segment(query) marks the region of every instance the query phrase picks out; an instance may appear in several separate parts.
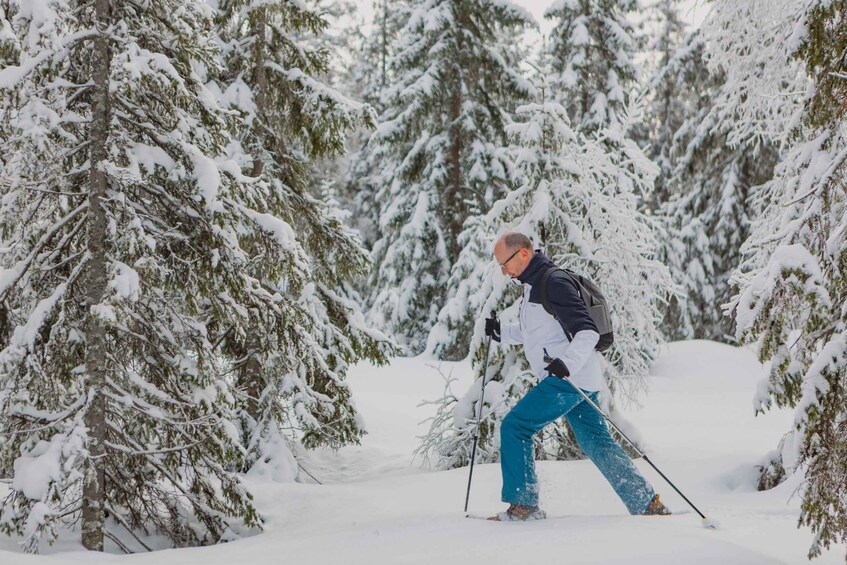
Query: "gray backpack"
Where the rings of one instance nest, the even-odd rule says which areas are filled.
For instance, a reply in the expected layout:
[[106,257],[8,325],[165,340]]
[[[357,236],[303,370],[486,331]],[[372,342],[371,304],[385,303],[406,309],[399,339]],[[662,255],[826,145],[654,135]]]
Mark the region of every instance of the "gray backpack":
[[[540,283],[540,289],[542,304],[546,312],[553,316],[562,325],[561,321],[556,315],[549,302],[548,281],[553,272],[561,271],[575,281],[585,304],[591,317],[598,329],[600,337],[595,350],[602,352],[610,348],[614,341],[614,336],[606,300],[602,292],[596,284],[588,278],[557,267],[552,267],[543,274]],[[563,327],[569,339],[572,339],[567,330]]]

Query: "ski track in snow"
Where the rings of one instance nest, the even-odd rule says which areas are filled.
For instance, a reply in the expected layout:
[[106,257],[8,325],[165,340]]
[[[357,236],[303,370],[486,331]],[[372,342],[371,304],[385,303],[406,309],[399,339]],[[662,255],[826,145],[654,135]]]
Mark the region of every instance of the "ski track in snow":
[[[643,460],[635,462],[676,515],[669,517],[631,517],[590,461],[538,463],[542,505],[550,519],[525,523],[501,523],[466,519],[463,511],[468,468],[441,472],[422,468],[411,456],[435,407],[419,403],[440,397],[444,383],[437,370],[460,377],[453,390],[461,395],[473,381],[468,363],[441,363],[423,358],[397,359],[388,367],[356,366],[349,375],[355,401],[369,431],[360,445],[302,453],[299,463],[323,485],[304,475],[302,483],[282,484],[249,480],[267,524],[264,534],[218,546],[123,556],[110,553],[95,555],[81,550],[76,532],[67,532],[40,557],[20,554],[15,541],[0,537],[0,565],[66,564],[208,565],[300,563],[353,565],[459,563],[466,565],[548,562],[575,564],[804,564],[812,532],[795,528],[799,512],[796,477],[765,493],[755,491],[756,465],[791,426],[791,410],[753,417],[752,401],[758,381],[767,375],[751,352],[708,341],[672,343],[653,367],[650,394],[642,399],[643,407],[624,409],[625,417],[636,426],[651,459],[708,517],[718,521],[719,530],[704,529],[699,518]],[[485,517],[506,507],[499,500],[499,465],[475,465],[469,512]],[[844,564],[845,547],[841,544],[810,563]]]

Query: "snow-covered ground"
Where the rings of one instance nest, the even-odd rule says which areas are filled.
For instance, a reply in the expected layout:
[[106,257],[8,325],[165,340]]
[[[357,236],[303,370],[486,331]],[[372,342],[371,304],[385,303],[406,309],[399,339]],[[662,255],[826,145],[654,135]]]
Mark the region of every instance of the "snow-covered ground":
[[[467,469],[439,472],[423,469],[411,457],[433,406],[419,406],[422,400],[438,398],[444,386],[439,371],[461,378],[455,390],[464,390],[471,382],[469,365],[421,359],[396,359],[390,367],[357,366],[349,376],[357,404],[370,432],[359,446],[310,453],[301,460],[304,468],[324,484],[290,484],[252,483],[259,507],[268,520],[264,535],[214,547],[131,555],[95,555],[81,550],[74,534],[38,556],[20,555],[13,540],[0,538],[0,565],[65,563],[155,565],[209,565],[301,563],[314,564],[438,564],[487,565],[506,563],[629,564],[804,564],[812,533],[796,528],[799,500],[793,494],[799,483],[794,479],[764,494],[755,490],[755,466],[789,428],[793,415],[785,410],[754,418],[751,399],[765,372],[750,352],[707,341],[672,343],[653,368],[651,390],[642,407],[626,410],[626,416],[636,427],[651,458],[703,512],[720,523],[718,531],[702,528],[699,519],[644,461],[636,462],[677,516],[668,517],[631,517],[590,462],[544,462],[539,465],[543,505],[551,519],[529,523],[497,523],[463,518]],[[499,500],[500,477],[498,465],[475,466],[470,508],[474,514],[489,514],[504,509]],[[844,564],[845,546],[839,546],[812,563]]]

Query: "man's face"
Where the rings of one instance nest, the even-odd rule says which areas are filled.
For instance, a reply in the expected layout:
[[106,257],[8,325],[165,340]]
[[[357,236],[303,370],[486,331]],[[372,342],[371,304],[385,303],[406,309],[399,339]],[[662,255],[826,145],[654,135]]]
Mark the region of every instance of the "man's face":
[[503,274],[512,278],[516,278],[525,270],[532,258],[532,254],[531,250],[524,248],[508,248],[503,241],[498,241],[494,248],[494,256]]

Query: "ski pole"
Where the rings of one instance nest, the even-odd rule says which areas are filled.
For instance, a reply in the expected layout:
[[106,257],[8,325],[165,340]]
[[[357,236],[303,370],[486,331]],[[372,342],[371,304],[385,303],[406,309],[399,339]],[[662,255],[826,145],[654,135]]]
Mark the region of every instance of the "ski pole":
[[[681,496],[685,501],[702,519],[704,524],[708,527],[715,528],[714,524],[677,488],[674,484],[649,458],[604,412],[590,397],[577,386],[570,382],[571,385],[583,398],[592,407],[615,429],[651,467]],[[550,363],[554,361],[547,353],[545,348],[544,363]]]
[[[475,453],[477,448],[479,436],[479,430],[483,405],[487,373],[487,367],[492,336],[489,336],[487,344],[482,374],[481,391],[474,438],[470,463],[469,476],[466,496],[464,508],[464,512],[467,512],[472,478],[475,459]],[[491,310],[491,319],[496,320],[496,310]]]

